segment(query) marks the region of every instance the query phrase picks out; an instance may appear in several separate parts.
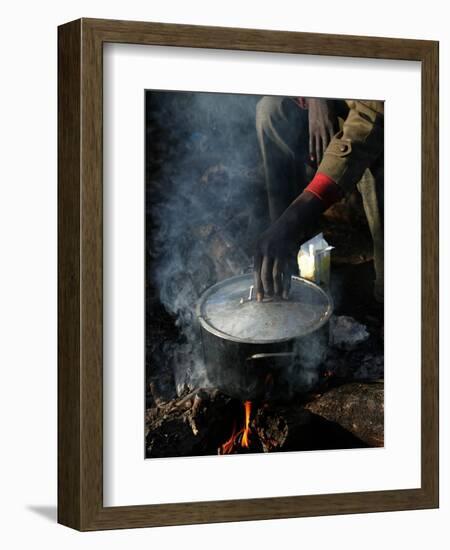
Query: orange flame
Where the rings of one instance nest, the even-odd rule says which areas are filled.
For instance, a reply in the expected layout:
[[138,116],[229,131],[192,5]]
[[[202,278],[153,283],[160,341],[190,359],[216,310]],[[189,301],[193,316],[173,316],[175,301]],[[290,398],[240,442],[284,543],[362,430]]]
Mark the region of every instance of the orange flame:
[[220,450],[220,454],[224,455],[225,454],[230,454],[232,451],[234,446],[234,442],[237,434],[236,433],[236,424],[234,421],[233,427],[232,434],[230,438],[224,443],[221,445]]
[[244,447],[248,448],[249,446],[250,421],[251,405],[251,401],[247,401],[244,403],[245,411],[245,426],[244,431],[241,442],[242,447]]
[[236,422],[234,422],[233,427],[232,433],[230,437],[226,442],[221,445],[218,452],[222,455],[226,454],[230,454],[234,451],[235,447],[239,440],[239,436],[242,434],[241,440],[240,441],[241,447],[245,447],[248,448],[250,444],[249,433],[250,435],[250,423],[251,407],[252,405],[250,401],[244,401],[245,415],[245,426],[238,431],[236,431]]

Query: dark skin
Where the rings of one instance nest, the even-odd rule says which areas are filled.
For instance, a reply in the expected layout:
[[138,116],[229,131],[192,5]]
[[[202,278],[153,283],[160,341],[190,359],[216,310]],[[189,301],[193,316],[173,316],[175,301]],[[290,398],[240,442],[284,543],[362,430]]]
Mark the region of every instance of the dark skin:
[[[300,245],[313,235],[318,220],[324,208],[321,200],[311,193],[305,191],[299,195],[276,221],[263,233],[258,242],[255,253],[254,270],[256,297],[257,301],[262,301],[265,297],[270,298],[274,296],[287,299],[290,290],[291,276],[298,272],[296,260],[296,256]],[[337,117],[333,106],[333,102],[320,99],[307,99],[306,103],[309,113],[309,139],[310,159],[318,166],[328,145],[338,129]]]
[[314,234],[316,223],[323,209],[323,202],[310,192],[305,191],[294,200],[277,221],[272,224],[267,231],[263,233],[258,242],[255,255],[254,268],[256,297],[257,301],[262,301],[265,297],[270,298],[275,296],[287,299],[290,290],[291,276],[297,273],[296,255],[300,245]]
[[339,127],[338,120],[334,107],[334,103],[332,101],[321,99],[310,98],[306,100],[306,105],[308,109],[309,129],[309,147],[311,160],[315,162],[318,167],[328,146],[332,138],[337,132]]

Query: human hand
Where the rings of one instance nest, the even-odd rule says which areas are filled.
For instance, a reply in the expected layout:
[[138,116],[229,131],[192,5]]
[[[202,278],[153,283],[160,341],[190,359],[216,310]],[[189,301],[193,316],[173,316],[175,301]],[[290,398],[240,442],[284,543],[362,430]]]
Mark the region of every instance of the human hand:
[[301,244],[313,234],[315,223],[323,209],[323,202],[311,193],[305,191],[289,206],[276,222],[271,225],[268,230],[263,233],[257,244],[254,261],[254,270],[256,297],[257,301],[262,301],[264,297],[280,296],[286,299],[290,289],[291,277],[298,272],[297,261],[296,257]]
[[324,153],[333,136],[338,132],[338,119],[334,109],[333,102],[329,100],[314,98],[308,98],[306,102],[308,110],[309,126],[309,147],[310,159],[316,162],[317,166],[320,164]]

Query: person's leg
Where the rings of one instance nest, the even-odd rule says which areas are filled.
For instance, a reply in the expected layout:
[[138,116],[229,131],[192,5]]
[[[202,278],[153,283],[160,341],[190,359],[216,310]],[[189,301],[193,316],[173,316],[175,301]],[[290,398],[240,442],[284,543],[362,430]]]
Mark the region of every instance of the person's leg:
[[377,164],[366,171],[357,186],[362,196],[364,208],[373,240],[374,260],[375,273],[376,277],[374,287],[374,295],[377,301],[382,302],[384,298],[384,168],[383,157],[377,161]]
[[257,135],[263,161],[271,222],[275,221],[293,200],[304,188],[308,182],[305,173],[305,164],[308,154],[308,113],[297,104],[292,98],[271,96],[265,96],[258,102],[256,110],[256,123]]

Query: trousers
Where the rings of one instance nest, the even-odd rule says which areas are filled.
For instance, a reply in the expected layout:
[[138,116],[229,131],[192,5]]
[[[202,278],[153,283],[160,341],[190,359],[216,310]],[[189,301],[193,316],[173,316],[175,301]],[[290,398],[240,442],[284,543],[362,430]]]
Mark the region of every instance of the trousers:
[[[294,99],[289,97],[265,96],[258,103],[256,109],[256,128],[258,141],[262,157],[269,208],[269,214],[272,222],[276,220],[293,200],[301,193],[313,177],[316,170],[309,159],[309,128],[308,111],[300,107]],[[383,301],[384,291],[384,166],[383,157],[381,156],[362,172],[362,176],[355,184],[361,195],[364,209],[373,242],[373,251],[375,275],[374,294],[377,301]],[[342,124],[349,111],[344,100],[334,100],[336,111]]]

